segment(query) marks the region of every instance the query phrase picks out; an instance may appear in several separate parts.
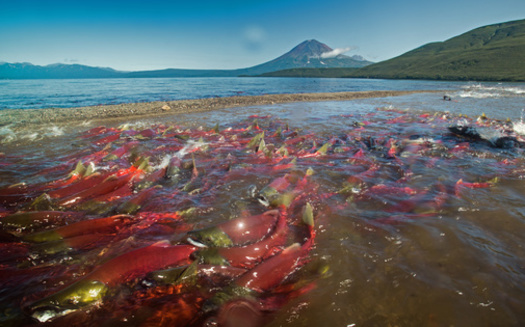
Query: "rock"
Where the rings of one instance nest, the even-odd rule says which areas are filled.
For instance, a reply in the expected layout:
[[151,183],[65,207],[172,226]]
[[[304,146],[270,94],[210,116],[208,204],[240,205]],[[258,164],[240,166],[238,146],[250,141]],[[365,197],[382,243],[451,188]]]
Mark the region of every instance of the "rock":
[[166,104],[167,105],[164,105],[160,108],[164,111],[172,110],[171,109],[171,107],[170,106]]
[[474,127],[461,125],[454,125],[456,126],[451,126],[448,128],[450,132],[458,136],[460,136],[474,140],[481,140],[482,138],[478,132]]
[[498,148],[507,149],[511,149],[517,147],[521,147],[521,145],[519,141],[515,137],[511,136],[506,136],[496,139],[493,143],[493,145]]

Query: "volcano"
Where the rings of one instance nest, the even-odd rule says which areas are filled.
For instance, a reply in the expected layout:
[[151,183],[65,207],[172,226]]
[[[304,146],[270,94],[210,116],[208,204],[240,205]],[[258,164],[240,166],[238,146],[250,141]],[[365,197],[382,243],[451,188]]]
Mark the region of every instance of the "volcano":
[[298,68],[360,68],[372,64],[372,62],[368,61],[357,55],[352,57],[341,54],[339,54],[327,45],[316,40],[312,39],[301,43],[288,52],[277,58],[268,62],[255,66],[239,70],[242,74],[251,75],[255,75],[287,69]]

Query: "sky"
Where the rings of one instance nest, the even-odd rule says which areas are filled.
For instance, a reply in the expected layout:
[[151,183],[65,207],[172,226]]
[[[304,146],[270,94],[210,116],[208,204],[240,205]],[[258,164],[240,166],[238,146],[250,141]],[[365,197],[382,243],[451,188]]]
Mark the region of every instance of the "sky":
[[61,63],[108,67],[124,71],[150,70],[170,68],[205,69],[232,69],[249,67],[274,59],[306,40],[315,39],[335,49],[349,50],[346,55],[358,55],[375,62],[392,58],[430,42],[443,41],[478,27],[514,20],[525,19],[525,0],[500,0],[496,1],[458,0],[423,1],[419,0],[268,0],[261,1],[241,0],[218,1],[204,0],[128,0],[124,1],[96,0],[84,1],[0,0],[0,62],[28,62],[38,65]]

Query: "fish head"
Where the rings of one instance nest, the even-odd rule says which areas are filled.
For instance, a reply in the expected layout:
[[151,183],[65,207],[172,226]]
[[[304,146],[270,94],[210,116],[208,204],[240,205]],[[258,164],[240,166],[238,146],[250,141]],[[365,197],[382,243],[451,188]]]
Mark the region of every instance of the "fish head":
[[184,266],[172,268],[154,272],[150,274],[147,282],[152,280],[158,285],[182,285],[180,284],[195,285],[197,281],[198,270],[197,263],[198,262],[194,262],[188,266]]
[[206,264],[222,266],[229,266],[230,264],[225,258],[221,256],[219,252],[219,248],[211,247],[213,248],[204,248],[197,251],[192,254],[195,256],[197,262],[201,264]]
[[29,205],[28,209],[32,211],[42,211],[53,210],[54,206],[53,200],[51,198],[47,193],[42,193],[41,195],[34,199],[32,203]]
[[188,236],[187,241],[193,245],[200,247],[230,247],[234,245],[233,242],[227,234],[219,228],[214,227],[207,228],[188,232]]
[[233,283],[228,286],[217,292],[210,298],[205,301],[202,307],[202,311],[206,316],[210,317],[215,314],[214,320],[218,322],[216,318],[218,313],[229,303],[246,300],[247,301],[254,302],[257,297],[257,293],[249,288],[239,286]]
[[262,305],[253,299],[243,298],[237,299],[228,302],[221,307],[216,315],[207,319],[204,325],[208,327],[214,326],[227,327],[234,327],[238,326],[255,327],[263,326],[266,322],[263,312]]
[[173,165],[169,165],[166,171],[166,175],[165,173],[166,178],[176,180],[180,179],[181,170],[179,166]]
[[38,243],[57,241],[62,239],[62,237],[59,233],[54,230],[46,230],[44,231],[26,235],[22,239],[27,242]]
[[148,275],[147,282],[149,283],[152,281],[159,285],[164,285],[175,284],[179,280],[187,266],[182,266],[158,271],[153,272]]
[[268,207],[278,207],[282,205],[288,207],[292,201],[295,196],[292,192],[281,193],[272,187],[267,186],[262,189],[258,194],[257,199],[263,206]]
[[104,283],[98,281],[88,280],[82,280],[48,297],[34,303],[29,306],[30,315],[35,319],[41,322],[45,322],[58,317],[66,315],[82,307],[102,300],[107,292],[108,288]]

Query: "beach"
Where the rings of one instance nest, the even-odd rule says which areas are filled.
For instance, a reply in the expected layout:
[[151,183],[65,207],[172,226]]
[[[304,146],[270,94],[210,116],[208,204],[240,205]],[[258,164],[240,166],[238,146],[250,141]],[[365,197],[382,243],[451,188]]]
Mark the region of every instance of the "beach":
[[342,101],[369,98],[399,96],[417,93],[438,92],[444,92],[435,90],[413,90],[409,91],[373,91],[351,92],[316,93],[276,94],[270,94],[255,96],[241,96],[208,98],[200,99],[119,104],[115,105],[102,105],[85,107],[71,108],[21,109],[3,109],[0,118],[0,126],[14,124],[19,127],[45,123],[57,123],[87,121],[101,122],[111,120],[136,119],[175,115],[185,113],[206,112],[221,109],[230,108],[268,105],[280,103],[329,101]]

